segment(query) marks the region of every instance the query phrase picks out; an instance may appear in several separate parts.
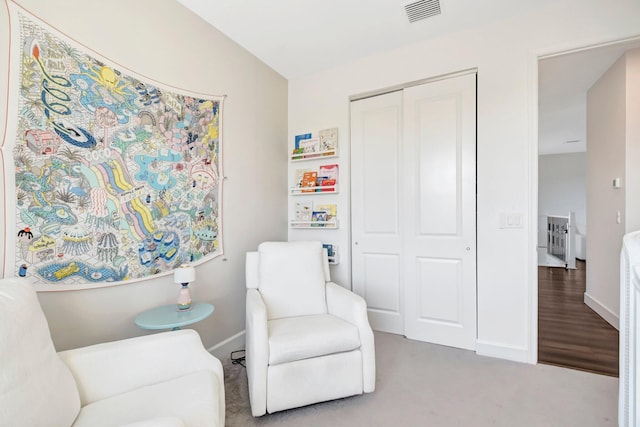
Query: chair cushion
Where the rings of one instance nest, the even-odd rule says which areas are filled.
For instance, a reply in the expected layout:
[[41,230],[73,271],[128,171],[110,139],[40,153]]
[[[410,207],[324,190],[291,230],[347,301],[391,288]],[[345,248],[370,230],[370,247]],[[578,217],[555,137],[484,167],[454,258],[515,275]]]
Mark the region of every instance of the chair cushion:
[[217,377],[210,371],[199,371],[175,379],[136,389],[132,391],[94,402],[83,407],[73,427],[101,427],[120,426],[156,418],[181,419],[185,427],[196,427],[216,426],[219,419],[217,404],[218,398]]
[[267,308],[268,319],[274,319],[304,315],[321,314],[327,313],[325,283],[321,242],[311,242],[299,241],[297,242],[265,242],[259,245],[259,290]]
[[56,353],[50,334],[47,321],[43,313],[32,285],[24,279],[0,279],[0,426],[28,426],[32,427],[63,426],[70,426],[80,410],[80,399],[72,374]]
[[354,350],[360,347],[360,341],[357,327],[335,316],[326,314],[277,319],[268,322],[269,338],[269,365],[276,365],[299,360]]

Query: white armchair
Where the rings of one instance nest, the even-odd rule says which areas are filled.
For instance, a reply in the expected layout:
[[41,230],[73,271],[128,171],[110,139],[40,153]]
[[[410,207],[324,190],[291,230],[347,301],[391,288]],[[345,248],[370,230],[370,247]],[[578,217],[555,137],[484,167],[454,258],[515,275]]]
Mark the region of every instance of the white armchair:
[[257,252],[248,252],[246,259],[246,359],[250,401],[253,416],[374,391],[375,385],[375,354],[373,333],[368,322],[366,303],[362,298],[330,281],[330,276],[327,255],[320,242],[266,242],[259,245]]
[[0,426],[41,427],[105,427],[110,426],[145,427],[182,427],[225,426],[225,401],[222,364],[205,350],[197,332],[190,330],[173,331],[95,345],[56,353],[49,331],[47,322],[31,284],[24,279],[1,279],[0,284]]

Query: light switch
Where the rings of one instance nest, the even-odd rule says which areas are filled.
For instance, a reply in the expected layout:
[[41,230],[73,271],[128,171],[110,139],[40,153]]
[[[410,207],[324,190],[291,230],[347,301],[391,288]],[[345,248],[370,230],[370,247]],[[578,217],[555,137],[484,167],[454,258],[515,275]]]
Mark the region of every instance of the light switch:
[[503,229],[510,228],[522,228],[524,222],[522,213],[514,212],[501,212],[499,215],[499,228]]
[[621,182],[620,178],[614,178],[612,184],[613,188],[617,189],[621,187]]

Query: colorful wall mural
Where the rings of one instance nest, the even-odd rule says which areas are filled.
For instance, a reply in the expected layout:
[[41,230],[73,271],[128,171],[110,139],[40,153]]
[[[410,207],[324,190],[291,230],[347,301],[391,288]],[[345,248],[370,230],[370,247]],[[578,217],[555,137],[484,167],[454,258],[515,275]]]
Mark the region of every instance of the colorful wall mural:
[[185,262],[195,263],[221,254],[221,122],[223,97],[194,95],[167,90],[161,84],[133,77],[133,73],[103,61],[20,9],[12,10],[13,26],[18,22],[19,40],[12,47],[20,50],[12,56],[13,81],[17,107],[14,118],[15,136],[8,151],[15,173],[15,194],[5,203],[9,210],[15,207],[15,221],[7,223],[6,235],[13,235],[15,251],[8,247],[16,275],[30,277],[38,290],[59,290],[112,285],[170,271]]

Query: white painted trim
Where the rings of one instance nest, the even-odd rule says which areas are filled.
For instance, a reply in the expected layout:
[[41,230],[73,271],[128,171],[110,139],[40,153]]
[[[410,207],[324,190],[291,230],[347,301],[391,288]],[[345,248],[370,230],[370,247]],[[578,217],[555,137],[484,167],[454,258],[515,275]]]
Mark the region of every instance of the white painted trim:
[[538,126],[538,69],[539,55],[532,53],[530,57],[528,71],[529,88],[528,93],[529,104],[528,135],[529,154],[531,159],[528,172],[528,182],[530,199],[528,221],[529,231],[527,239],[527,245],[529,258],[528,267],[529,272],[528,293],[529,297],[527,307],[529,311],[527,318],[529,323],[526,328],[528,335],[526,339],[528,349],[526,361],[533,364],[537,364],[538,354],[538,255],[537,251],[538,237]]
[[245,330],[242,331],[209,348],[208,347],[208,351],[218,359],[223,360],[230,356],[231,351],[241,350],[245,349]]
[[534,364],[535,362],[530,361],[530,352],[528,348],[511,346],[485,341],[476,341],[476,352],[478,355],[497,358],[519,362]]
[[619,331],[620,328],[619,324],[620,322],[619,317],[611,310],[595,298],[585,292],[584,295],[584,303],[606,321]]

